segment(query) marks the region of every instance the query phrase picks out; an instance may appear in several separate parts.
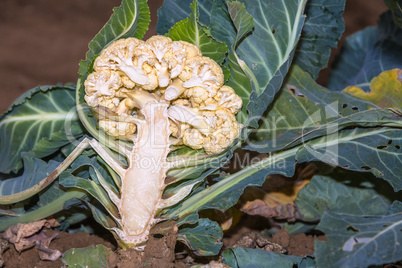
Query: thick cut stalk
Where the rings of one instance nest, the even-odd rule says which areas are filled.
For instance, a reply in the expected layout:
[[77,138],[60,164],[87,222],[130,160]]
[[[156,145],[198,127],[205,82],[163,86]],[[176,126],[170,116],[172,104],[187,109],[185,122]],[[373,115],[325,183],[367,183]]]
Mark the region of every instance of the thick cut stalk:
[[153,100],[145,103],[141,110],[145,118],[145,124],[139,125],[136,139],[134,142],[134,148],[129,157],[129,167],[125,175],[122,179],[121,200],[120,204],[121,222],[124,231],[118,236],[127,244],[137,244],[146,240],[151,226],[156,223],[155,214],[165,186],[165,179],[168,166],[166,160],[169,150],[170,143],[169,138],[170,133],[168,116],[167,112],[168,104]]

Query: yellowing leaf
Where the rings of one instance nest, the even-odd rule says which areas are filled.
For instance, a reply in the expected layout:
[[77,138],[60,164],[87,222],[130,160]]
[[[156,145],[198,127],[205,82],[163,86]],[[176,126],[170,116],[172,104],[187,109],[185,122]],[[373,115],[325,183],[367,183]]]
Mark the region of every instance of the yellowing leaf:
[[363,99],[371,102],[383,108],[395,108],[401,110],[402,102],[402,69],[392,69],[394,70],[384,71],[378,76],[372,79],[370,83],[370,88],[371,92],[365,93],[361,88],[354,86],[349,86],[342,91]]

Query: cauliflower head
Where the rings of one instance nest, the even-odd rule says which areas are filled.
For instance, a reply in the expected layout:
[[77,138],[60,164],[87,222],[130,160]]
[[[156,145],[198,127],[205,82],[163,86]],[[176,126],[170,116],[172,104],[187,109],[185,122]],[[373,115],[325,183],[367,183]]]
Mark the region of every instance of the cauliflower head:
[[207,154],[217,154],[226,149],[239,135],[241,126],[236,120],[235,114],[242,108],[242,100],[231,87],[224,85],[224,78],[222,70],[215,61],[202,55],[198,47],[183,41],[172,41],[169,37],[159,36],[154,36],[145,41],[134,38],[121,39],[110,44],[103,50],[94,62],[94,72],[89,74],[85,82],[85,99],[88,105],[95,109],[100,107],[109,115],[99,119],[99,125],[108,135],[118,138],[133,137],[144,122],[142,112],[145,103],[149,101],[166,105],[166,115],[170,121],[169,132],[176,144],[183,144],[195,149],[204,149]]

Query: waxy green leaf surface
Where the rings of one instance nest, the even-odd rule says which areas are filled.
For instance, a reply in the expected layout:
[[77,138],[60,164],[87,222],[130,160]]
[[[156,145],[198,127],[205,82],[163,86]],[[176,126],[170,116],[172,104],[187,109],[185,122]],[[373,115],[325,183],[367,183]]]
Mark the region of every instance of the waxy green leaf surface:
[[65,86],[47,86],[37,87],[27,92],[18,98],[0,119],[0,172],[6,173],[17,172],[22,166],[22,152],[32,152],[39,158],[47,156],[55,152],[63,146],[73,141],[83,133],[83,129],[79,121],[75,107],[75,94],[73,86],[67,85]]
[[376,178],[365,173],[349,172],[339,168],[327,175],[317,175],[299,192],[295,202],[297,204],[299,212],[303,215],[302,220],[307,221],[312,221],[319,220],[326,210],[358,216],[375,215],[385,215],[390,207],[392,201],[397,195],[388,184],[384,183]]
[[372,265],[379,265],[396,262],[401,260],[402,252],[402,244],[399,242],[402,241],[402,213],[395,214],[383,217],[379,216],[354,216],[329,212],[325,212],[323,217],[317,228],[325,233],[328,241],[315,241],[315,254],[318,267],[368,267]]

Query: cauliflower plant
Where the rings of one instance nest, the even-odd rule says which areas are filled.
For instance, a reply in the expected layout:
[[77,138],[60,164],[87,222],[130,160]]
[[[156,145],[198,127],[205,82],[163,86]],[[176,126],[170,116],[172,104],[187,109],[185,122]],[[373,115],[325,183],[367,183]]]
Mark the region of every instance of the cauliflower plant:
[[[242,101],[232,88],[224,85],[224,78],[221,67],[213,60],[202,55],[198,47],[184,41],[172,41],[169,37],[155,36],[145,41],[134,38],[122,39],[114,42],[104,49],[94,63],[94,72],[89,74],[85,82],[85,99],[88,105],[99,111],[105,112],[99,118],[99,126],[109,135],[119,139],[133,140],[133,151],[125,152],[128,162],[128,168],[119,167],[122,183],[121,196],[111,196],[120,212],[121,218],[116,219],[121,227],[114,230],[126,244],[137,245],[146,240],[151,226],[159,220],[154,217],[157,210],[172,205],[182,198],[172,197],[172,201],[161,199],[165,184],[166,172],[173,166],[166,160],[173,145],[185,145],[195,149],[203,149],[207,155],[217,154],[228,148],[239,135],[240,127],[234,115],[241,109]],[[144,165],[146,161],[157,166]]]

